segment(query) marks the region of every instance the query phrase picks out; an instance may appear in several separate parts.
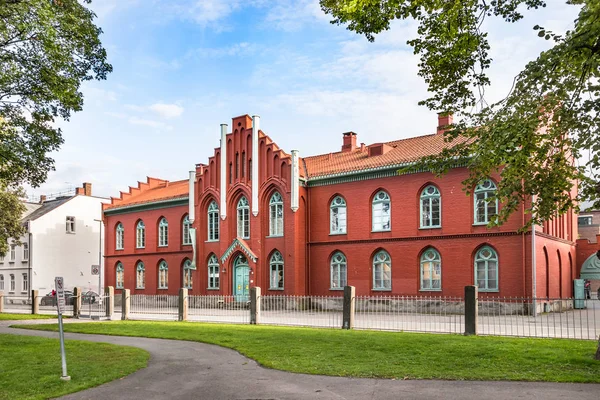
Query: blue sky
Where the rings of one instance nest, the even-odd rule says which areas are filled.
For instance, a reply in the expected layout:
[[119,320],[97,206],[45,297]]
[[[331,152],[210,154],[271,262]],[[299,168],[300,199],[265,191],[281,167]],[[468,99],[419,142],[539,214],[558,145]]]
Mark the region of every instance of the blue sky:
[[[405,42],[416,35],[414,23],[397,22],[372,43],[341,26],[331,25],[318,6],[318,0],[95,0],[91,6],[98,15],[97,23],[105,30],[102,39],[114,69],[106,81],[92,82],[83,87],[85,98],[84,110],[76,114],[67,122],[60,122],[66,144],[55,154],[56,168],[42,187],[28,190],[33,195],[53,193],[77,186],[86,181],[92,182],[96,196],[114,196],[148,175],[171,180],[184,179],[196,163],[205,162],[219,144],[219,123],[231,123],[232,117],[244,114],[261,115],[261,128],[286,151],[299,150],[301,156],[338,151],[342,143],[342,133],[351,130],[359,133],[358,140],[367,144],[432,133],[436,130],[436,113],[416,104],[427,96],[426,87],[417,74],[418,59]],[[516,73],[548,45],[531,29],[536,23],[559,33],[572,27],[577,9],[558,0],[549,0],[549,8],[528,14],[522,22],[510,25],[497,21],[488,23],[494,61],[490,74],[493,85],[487,90],[486,98],[490,103],[506,94]]]

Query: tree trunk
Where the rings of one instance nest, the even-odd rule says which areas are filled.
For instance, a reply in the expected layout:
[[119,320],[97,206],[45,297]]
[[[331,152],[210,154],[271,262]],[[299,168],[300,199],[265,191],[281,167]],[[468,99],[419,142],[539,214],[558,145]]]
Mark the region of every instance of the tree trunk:
[[595,357],[596,360],[600,360],[600,337],[598,343],[598,348],[596,352]]

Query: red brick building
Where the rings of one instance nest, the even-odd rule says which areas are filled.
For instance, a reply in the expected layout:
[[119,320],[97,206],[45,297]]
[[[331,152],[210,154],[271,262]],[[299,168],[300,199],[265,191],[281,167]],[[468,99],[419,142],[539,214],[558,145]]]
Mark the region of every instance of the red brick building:
[[[452,117],[439,116],[437,133],[429,135],[370,145],[358,145],[356,132],[343,133],[341,151],[301,158],[295,150],[287,154],[259,129],[259,118],[245,115],[233,119],[230,133],[226,124],[221,126],[221,144],[205,164],[197,164],[188,181],[168,182],[150,178],[113,201],[105,210],[107,283],[135,290],[137,265],[144,263],[146,283],[140,293],[174,293],[183,285],[191,286],[193,294],[228,294],[246,296],[250,287],[259,285],[266,294],[335,295],[347,284],[355,286],[358,295],[422,295],[461,296],[466,285],[477,284],[481,292],[489,292],[495,296],[531,296],[534,285],[532,259],[536,257],[535,282],[538,297],[571,297],[575,272],[577,227],[575,215],[570,213],[536,228],[534,253],[531,232],[518,233],[525,220],[525,205],[501,227],[489,229],[486,222],[503,205],[484,201],[494,191],[498,176],[494,176],[478,185],[472,196],[465,196],[461,183],[469,172],[458,166],[440,179],[426,171],[400,175],[398,170],[425,156],[438,153],[446,144],[441,133]],[[147,246],[142,249],[136,247],[136,225],[141,219],[145,222]],[[168,245],[159,245],[163,217],[168,221]],[[190,237],[184,242],[185,217],[192,219]],[[168,286],[163,285],[165,270],[165,262],[168,269]],[[188,242],[196,242],[195,252]],[[189,269],[192,258],[196,269]],[[193,184],[193,196],[187,196]]]

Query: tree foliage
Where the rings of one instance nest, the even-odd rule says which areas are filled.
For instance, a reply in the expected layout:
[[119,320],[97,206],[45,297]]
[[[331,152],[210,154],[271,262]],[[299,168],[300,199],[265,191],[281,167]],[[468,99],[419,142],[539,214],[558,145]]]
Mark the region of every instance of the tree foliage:
[[[502,224],[524,201],[533,216],[532,222],[540,223],[577,206],[578,201],[591,200],[600,208],[600,81],[600,3],[596,0],[568,0],[567,4],[580,10],[572,29],[562,34],[557,34],[544,27],[532,24],[532,33],[551,43],[550,48],[528,63],[516,77],[508,95],[499,102],[488,105],[483,100],[484,88],[491,84],[487,73],[492,61],[489,54],[490,47],[484,21],[491,18],[500,18],[508,23],[513,23],[523,18],[522,10],[546,7],[544,0],[413,0],[320,0],[322,9],[334,18],[332,23],[341,24],[373,41],[376,34],[388,29],[394,19],[414,19],[418,24],[417,37],[408,41],[420,58],[419,75],[427,82],[429,97],[419,103],[433,110],[456,113],[461,119],[445,133],[446,140],[454,144],[438,156],[422,160],[423,165],[440,174],[448,171],[459,159],[469,167],[470,175],[463,183],[467,192],[483,179],[496,172],[501,175],[496,197],[504,204],[495,223]],[[580,192],[576,199],[570,197],[570,188],[578,180]],[[578,164],[584,154],[589,160]]]
[[25,195],[21,188],[12,189],[0,184],[0,255],[6,254],[9,245],[6,239],[11,238],[18,239],[25,231],[24,227],[21,223],[20,218],[25,210],[25,207],[20,199]]

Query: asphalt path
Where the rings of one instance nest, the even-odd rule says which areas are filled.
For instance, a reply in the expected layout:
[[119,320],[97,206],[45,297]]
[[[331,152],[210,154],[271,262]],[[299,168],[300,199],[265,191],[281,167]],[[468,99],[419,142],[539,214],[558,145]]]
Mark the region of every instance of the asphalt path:
[[[148,367],[121,379],[90,389],[62,397],[61,399],[129,399],[133,400],[168,399],[237,399],[241,400],[276,399],[459,399],[463,400],[502,399],[584,400],[600,398],[600,384],[572,384],[515,382],[402,380],[349,378],[296,374],[263,368],[255,362],[232,350],[213,345],[183,341],[66,333],[65,338],[138,347],[148,351],[151,355]],[[0,323],[0,333],[57,338],[58,333],[7,328],[9,324],[25,323],[19,321]],[[48,323],[52,320],[42,320],[35,323]]]

